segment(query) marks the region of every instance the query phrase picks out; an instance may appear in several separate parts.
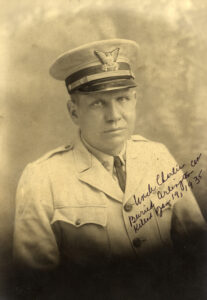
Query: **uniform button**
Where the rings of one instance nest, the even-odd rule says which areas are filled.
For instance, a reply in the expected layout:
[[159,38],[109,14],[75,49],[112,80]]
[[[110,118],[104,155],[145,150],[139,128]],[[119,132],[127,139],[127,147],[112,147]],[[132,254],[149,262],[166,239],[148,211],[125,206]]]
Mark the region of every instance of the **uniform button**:
[[130,212],[131,211],[133,207],[132,208],[132,204],[128,203],[126,203],[124,207],[124,209],[126,212]]
[[77,219],[75,223],[77,226],[81,224],[81,220],[79,219]]
[[141,241],[139,238],[135,238],[133,241],[133,246],[136,248],[140,247],[142,242]]

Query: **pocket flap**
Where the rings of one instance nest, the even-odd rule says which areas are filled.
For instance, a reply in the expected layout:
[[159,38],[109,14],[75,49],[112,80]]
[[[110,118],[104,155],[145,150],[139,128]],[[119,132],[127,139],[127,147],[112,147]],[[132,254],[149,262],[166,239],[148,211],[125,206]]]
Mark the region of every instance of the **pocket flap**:
[[64,207],[55,209],[54,215],[51,224],[55,223],[57,221],[61,221],[69,223],[75,226],[75,227],[79,227],[85,224],[90,224],[88,223],[97,224],[102,226],[106,226],[107,218],[107,216],[106,207],[96,206],[86,206],[72,207],[66,206],[68,207]]

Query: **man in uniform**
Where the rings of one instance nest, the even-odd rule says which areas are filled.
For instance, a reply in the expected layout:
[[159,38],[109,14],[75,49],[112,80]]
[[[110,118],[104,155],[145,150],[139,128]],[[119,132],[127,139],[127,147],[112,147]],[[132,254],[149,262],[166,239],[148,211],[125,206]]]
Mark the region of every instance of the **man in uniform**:
[[20,180],[17,192],[14,240],[14,256],[17,263],[36,270],[51,270],[60,265],[69,267],[73,264],[81,266],[102,265],[127,259],[133,261],[152,256],[156,253],[163,253],[163,249],[171,249],[174,243],[190,240],[205,226],[205,222],[195,199],[186,180],[191,175],[184,165],[179,166],[163,144],[150,141],[140,135],[132,135],[136,117],[136,89],[137,85],[133,71],[139,61],[139,48],[136,42],[122,39],[113,39],[94,42],[66,52],[55,61],[50,70],[50,74],[56,79],[65,81],[70,97],[68,108],[72,120],[80,129],[77,138],[68,145],[51,151],[26,167]]

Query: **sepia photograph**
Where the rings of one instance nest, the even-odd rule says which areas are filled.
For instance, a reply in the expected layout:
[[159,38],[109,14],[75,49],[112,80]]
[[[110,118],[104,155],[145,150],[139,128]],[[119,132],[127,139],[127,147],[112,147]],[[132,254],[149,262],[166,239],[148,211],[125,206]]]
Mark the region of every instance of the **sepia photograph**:
[[0,53],[1,70],[0,77],[1,98],[0,105],[0,184],[0,299],[5,300],[57,300],[61,299],[148,300],[202,300],[207,299],[207,87],[207,37],[205,31],[207,24],[207,3],[202,0],[195,1],[191,0],[125,0],[120,3],[114,0],[53,0],[39,1],[14,0],[7,3],[1,0]]

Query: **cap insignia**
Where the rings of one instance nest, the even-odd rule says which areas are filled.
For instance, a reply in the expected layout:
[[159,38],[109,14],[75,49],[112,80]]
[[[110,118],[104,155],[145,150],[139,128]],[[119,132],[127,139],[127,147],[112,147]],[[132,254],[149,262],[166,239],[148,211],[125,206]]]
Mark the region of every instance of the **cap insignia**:
[[117,60],[120,48],[116,48],[115,50],[109,52],[105,52],[97,51],[95,49],[94,53],[98,58],[102,64],[102,70],[105,71],[114,71],[118,70],[118,63],[116,62]]

